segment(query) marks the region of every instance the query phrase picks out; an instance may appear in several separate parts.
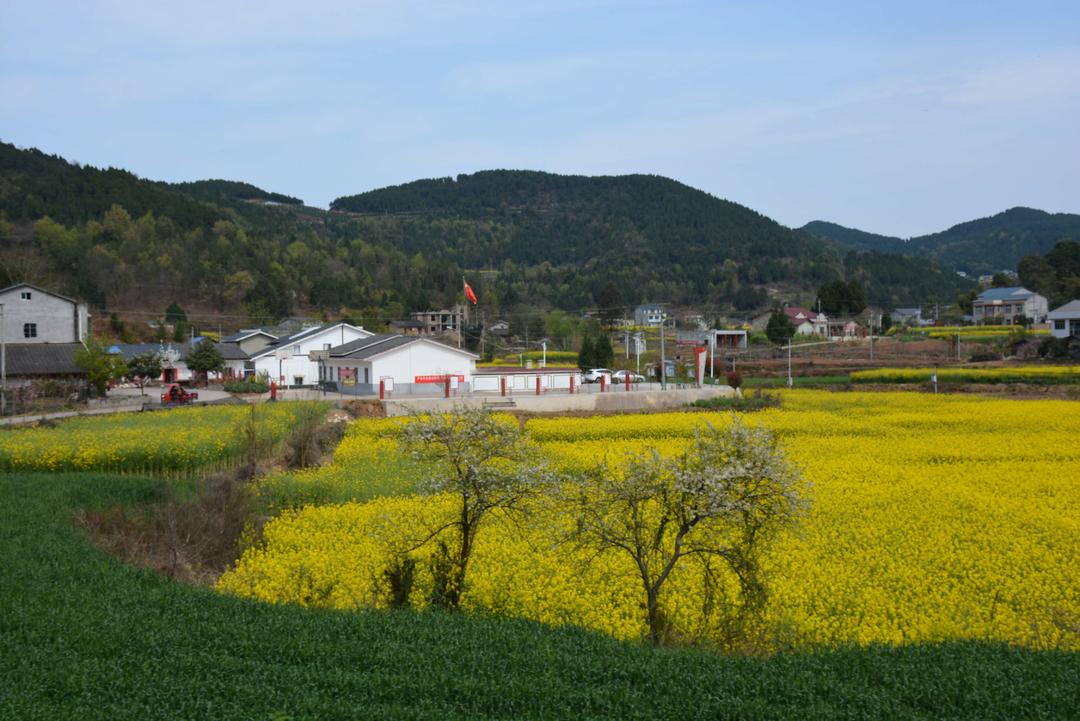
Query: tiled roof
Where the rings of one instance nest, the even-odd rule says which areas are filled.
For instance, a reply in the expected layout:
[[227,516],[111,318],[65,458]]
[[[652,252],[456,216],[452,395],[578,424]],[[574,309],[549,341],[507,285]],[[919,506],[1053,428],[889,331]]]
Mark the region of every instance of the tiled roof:
[[1048,314],[1048,318],[1055,319],[1065,316],[1074,317],[1080,315],[1080,300],[1073,300],[1055,309]]
[[976,301],[989,301],[1024,300],[1036,294],[1031,291],[1021,287],[1008,287],[1006,288],[991,288],[979,294]]
[[224,360],[248,360],[250,357],[237,343],[223,342],[216,345]]
[[0,289],[0,295],[22,287],[30,288],[34,290],[69,302],[77,305],[78,301],[74,299],[54,292],[29,283],[19,283]]
[[241,330],[221,339],[221,343],[234,343],[253,336],[261,334],[276,339],[278,336],[262,328],[251,329]]
[[74,359],[76,351],[83,347],[81,343],[35,343],[19,344],[7,343],[6,348],[6,372],[9,377],[22,376],[65,375],[84,375],[84,371],[76,365]]
[[[289,335],[279,338],[275,341],[270,343],[267,347],[255,351],[250,358],[257,358],[272,354],[278,349],[287,347],[292,344],[318,334],[338,327],[342,325],[349,325],[339,322],[335,322],[318,326],[306,328]],[[356,330],[363,330],[360,327]],[[357,328],[350,325],[351,328]]]
[[185,356],[191,351],[191,342],[185,343],[149,343],[127,344],[114,344],[109,347],[109,352],[115,354],[121,355],[125,361],[130,359],[137,355],[145,353],[158,353],[164,349],[172,349],[179,353],[181,358]]
[[474,354],[430,339],[417,336],[407,336],[395,334],[377,334],[368,338],[359,339],[331,349],[330,358],[348,358],[354,360],[365,360],[394,349],[414,343],[432,343],[456,352],[473,357],[478,357]]

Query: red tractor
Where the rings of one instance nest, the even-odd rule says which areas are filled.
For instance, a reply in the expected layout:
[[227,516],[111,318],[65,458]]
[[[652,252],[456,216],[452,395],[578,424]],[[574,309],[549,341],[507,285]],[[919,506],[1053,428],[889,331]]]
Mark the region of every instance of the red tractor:
[[164,387],[161,396],[161,404],[164,406],[189,404],[198,399],[198,392],[188,392],[178,384],[172,383]]

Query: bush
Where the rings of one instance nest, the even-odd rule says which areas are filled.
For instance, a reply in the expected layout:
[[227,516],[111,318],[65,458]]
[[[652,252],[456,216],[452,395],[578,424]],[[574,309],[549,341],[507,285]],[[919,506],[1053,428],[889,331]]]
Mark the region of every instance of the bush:
[[264,393],[269,391],[269,384],[255,379],[247,379],[249,380],[228,382],[224,384],[224,391],[232,393]]
[[1000,361],[1002,358],[1000,353],[998,353],[987,351],[980,351],[972,354],[969,358],[969,362],[983,362]]
[[731,371],[726,373],[725,377],[726,377],[727,384],[733,388],[738,389],[742,384],[743,380],[741,374],[737,371]]

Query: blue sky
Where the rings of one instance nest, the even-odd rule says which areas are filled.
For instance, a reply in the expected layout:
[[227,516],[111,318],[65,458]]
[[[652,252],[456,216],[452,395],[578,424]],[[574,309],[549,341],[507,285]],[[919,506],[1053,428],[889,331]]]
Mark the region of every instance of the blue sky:
[[213,177],[243,180],[323,206],[336,197],[404,181],[493,168],[524,168],[583,174],[658,173],[753,208],[791,227],[821,218],[877,232],[910,237],[1019,205],[1080,213],[1080,2],[538,2],[129,2],[0,2],[0,139],[90,164],[123,167],[152,179],[185,180]]

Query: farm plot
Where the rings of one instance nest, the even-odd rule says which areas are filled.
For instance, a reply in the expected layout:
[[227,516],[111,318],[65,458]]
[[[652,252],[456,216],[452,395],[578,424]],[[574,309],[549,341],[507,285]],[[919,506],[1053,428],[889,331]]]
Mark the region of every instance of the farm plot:
[[[778,539],[766,561],[772,589],[763,630],[775,648],[808,648],[875,644],[900,645],[959,640],[999,641],[1035,649],[1080,649],[1080,587],[1074,570],[1080,565],[1080,448],[1080,405],[1061,401],[1021,401],[949,396],[795,391],[784,393],[784,407],[746,416],[746,422],[772,428],[812,485],[810,511],[799,529]],[[221,591],[268,601],[337,608],[384,607],[392,601],[386,573],[408,548],[417,569],[410,602],[423,607],[431,586],[430,548],[411,549],[415,538],[446,519],[449,500],[411,495],[420,472],[397,459],[394,421],[356,421],[331,466],[289,478],[291,492],[308,485],[314,491],[267,526],[265,544],[249,550],[219,584]],[[463,606],[493,613],[600,630],[620,638],[643,638],[646,632],[632,567],[616,554],[587,555],[561,542],[567,529],[558,511],[539,503],[525,522],[493,521],[480,537]],[[704,423],[729,423],[725,414],[674,413],[657,415],[529,420],[527,430],[559,470],[576,473],[604,459],[615,474],[626,456],[652,447],[664,455],[681,451]],[[716,631],[715,599],[701,598],[694,565],[674,574],[668,614],[683,638],[708,641]]]

